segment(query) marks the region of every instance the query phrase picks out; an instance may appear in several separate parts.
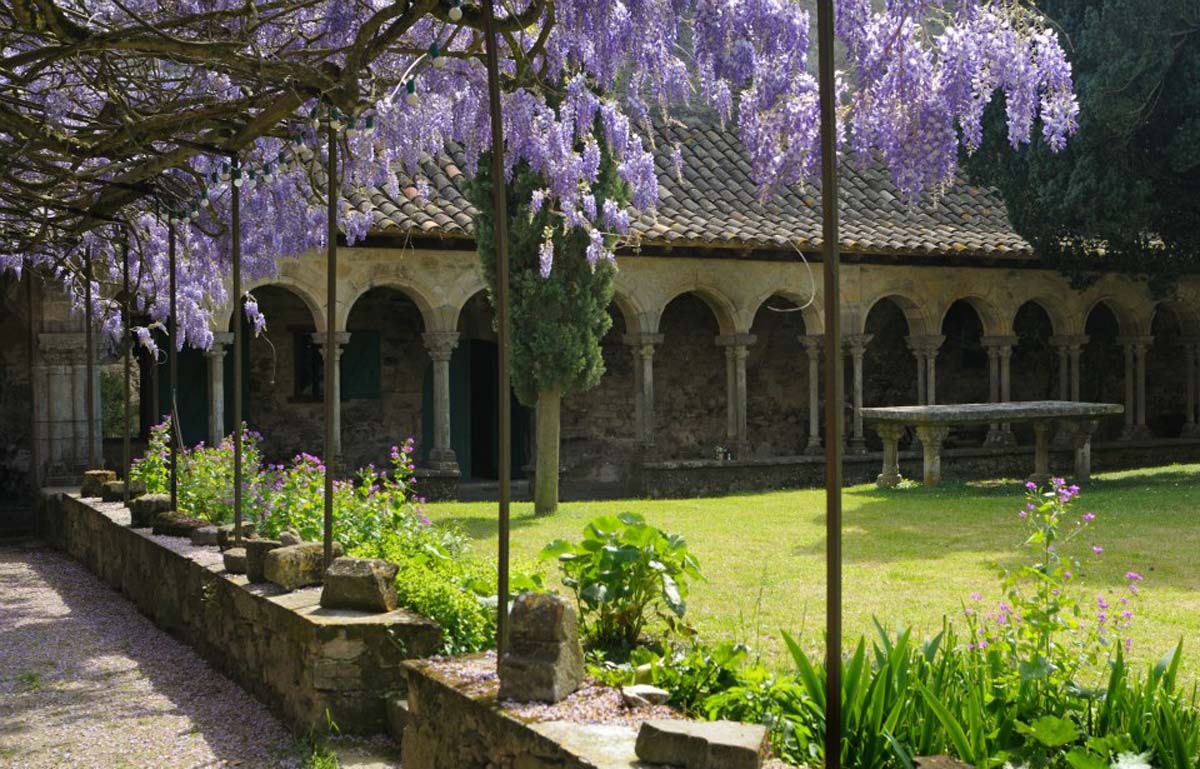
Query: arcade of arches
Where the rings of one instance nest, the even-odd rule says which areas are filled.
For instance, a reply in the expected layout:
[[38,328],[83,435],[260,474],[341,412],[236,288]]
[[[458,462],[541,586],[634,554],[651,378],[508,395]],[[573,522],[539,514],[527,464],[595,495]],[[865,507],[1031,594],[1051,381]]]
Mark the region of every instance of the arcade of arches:
[[[1102,427],[1101,442],[1200,438],[1197,425],[1197,357],[1200,352],[1200,282],[1186,279],[1169,301],[1154,300],[1139,281],[1104,275],[1083,291],[1072,290],[1062,276],[1025,261],[939,266],[910,263],[847,263],[843,268],[847,448],[851,455],[880,450],[878,439],[855,417],[858,406],[1047,399],[1099,400],[1126,404],[1126,416]],[[637,492],[634,480],[644,462],[742,462],[821,454],[821,265],[751,259],[621,256],[611,330],[602,342],[607,372],[596,389],[563,400],[561,457],[564,487]],[[477,257],[472,250],[344,248],[337,303],[340,455],[346,468],[387,461],[389,446],[414,436],[421,464],[433,471],[468,479],[496,478],[496,337]],[[314,254],[280,261],[278,277],[252,289],[269,325],[246,349],[245,416],[263,434],[266,458],[275,461],[323,446],[324,260]],[[184,351],[180,410],[185,439],[212,441],[230,429],[230,311],[224,311],[212,351]],[[952,434],[949,445],[1006,451],[1031,441],[1020,426],[993,425]],[[533,457],[532,412],[516,403],[513,446],[518,473]],[[0,380],[21,384],[21,352],[4,349]],[[56,462],[82,462],[77,441]],[[4,329],[15,323],[10,299],[0,314]],[[34,376],[54,376],[55,367],[43,365]],[[5,437],[20,431],[3,423]],[[44,349],[56,349],[48,331]]]

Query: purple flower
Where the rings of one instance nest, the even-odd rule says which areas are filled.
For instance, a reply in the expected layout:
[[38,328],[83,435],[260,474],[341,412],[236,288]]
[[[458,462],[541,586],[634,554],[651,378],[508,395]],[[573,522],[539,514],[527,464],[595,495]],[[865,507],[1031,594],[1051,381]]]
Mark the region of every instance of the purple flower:
[[971,600],[978,602],[983,600],[983,594],[976,592],[970,594]]
[[1133,582],[1141,581],[1143,578],[1138,573],[1133,571],[1126,572],[1125,578],[1130,581]]
[[1092,550],[1095,555],[1099,555],[1103,554],[1104,550],[1103,546],[1093,545]]
[[1095,519],[1096,515],[1090,512],[1085,514],[1081,517],[1083,522],[1089,522]]
[[1032,481],[1027,481],[1024,487],[1030,491],[1037,491],[1037,484]]

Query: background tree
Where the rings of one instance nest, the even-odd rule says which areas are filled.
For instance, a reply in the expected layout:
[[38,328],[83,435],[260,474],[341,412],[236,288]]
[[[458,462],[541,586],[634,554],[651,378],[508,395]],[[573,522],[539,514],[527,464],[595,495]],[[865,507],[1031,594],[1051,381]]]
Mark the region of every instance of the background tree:
[[[552,514],[558,508],[561,398],[595,387],[605,370],[600,342],[612,325],[608,309],[613,297],[614,263],[603,254],[617,233],[605,235],[599,230],[587,231],[570,223],[570,217],[545,202],[546,179],[523,164],[516,169],[507,190],[510,219],[510,376],[516,396],[527,406],[536,406],[536,456],[534,502],[536,515]],[[493,218],[491,166],[484,162],[470,192],[480,213],[475,222],[478,248],[492,298],[495,284],[495,223]],[[591,142],[598,159],[593,203],[600,212],[610,211],[610,226],[628,231],[628,219],[619,213],[628,192],[617,176],[611,154],[602,150],[600,141]]]
[[1072,63],[1081,110],[1078,134],[1064,151],[1056,153],[1040,138],[1014,154],[1006,142],[1004,105],[993,103],[985,121],[985,141],[967,167],[975,179],[1001,188],[1014,224],[1047,263],[1059,268],[1083,285],[1097,269],[1146,274],[1155,292],[1167,291],[1177,275],[1200,269],[1200,4],[1193,0],[1038,0],[1037,5],[1060,32]]

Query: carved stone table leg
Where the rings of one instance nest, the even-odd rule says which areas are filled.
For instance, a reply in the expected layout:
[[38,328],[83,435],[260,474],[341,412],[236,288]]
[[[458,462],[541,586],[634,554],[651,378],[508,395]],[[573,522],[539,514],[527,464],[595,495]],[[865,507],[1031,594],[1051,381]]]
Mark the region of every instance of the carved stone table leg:
[[918,425],[915,430],[923,448],[923,482],[925,486],[930,487],[938,485],[941,480],[941,468],[940,464],[942,445],[949,432],[949,428],[943,425]]
[[1099,420],[1079,420],[1081,421],[1068,423],[1068,428],[1071,432],[1074,455],[1075,477],[1077,483],[1082,483],[1090,480],[1091,464],[1091,439],[1099,424]]
[[882,487],[896,487],[902,480],[898,463],[899,442],[904,433],[905,429],[903,425],[895,424],[878,424],[874,429],[881,437],[883,444],[883,462],[881,474],[877,477],[877,486]]
[[1040,485],[1047,483],[1050,479],[1049,464],[1049,455],[1052,424],[1045,421],[1034,421],[1033,426],[1035,437],[1035,463],[1034,474],[1028,479]]

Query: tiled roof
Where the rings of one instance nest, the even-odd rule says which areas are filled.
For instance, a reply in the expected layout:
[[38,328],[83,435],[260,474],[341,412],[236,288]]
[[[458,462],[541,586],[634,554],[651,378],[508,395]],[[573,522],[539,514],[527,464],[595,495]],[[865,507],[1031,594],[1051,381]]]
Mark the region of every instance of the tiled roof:
[[[698,118],[657,129],[660,199],[656,218],[644,217],[635,225],[643,245],[780,250],[796,246],[812,252],[821,246],[820,183],[778,194],[762,204],[737,135]],[[934,201],[906,205],[882,168],[844,163],[840,175],[840,237],[843,250],[858,254],[947,256],[1030,257],[1032,248],[1014,231],[996,191],[959,182]],[[458,152],[426,160],[417,179],[402,175],[398,200],[377,189],[357,196],[353,202],[362,212],[375,211],[375,233],[472,239],[475,207],[467,200]],[[674,145],[682,147],[683,179],[677,178],[669,156]]]

